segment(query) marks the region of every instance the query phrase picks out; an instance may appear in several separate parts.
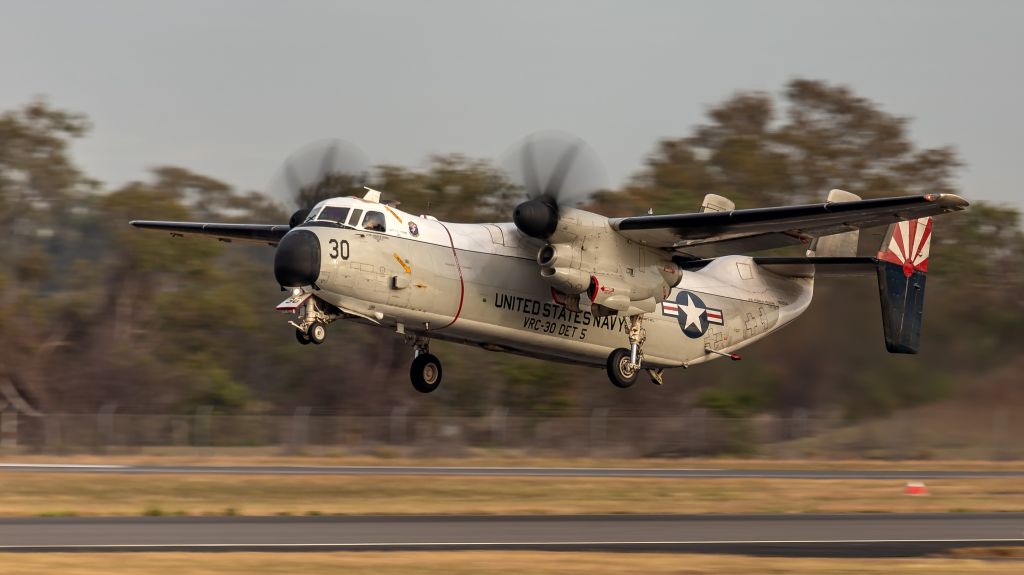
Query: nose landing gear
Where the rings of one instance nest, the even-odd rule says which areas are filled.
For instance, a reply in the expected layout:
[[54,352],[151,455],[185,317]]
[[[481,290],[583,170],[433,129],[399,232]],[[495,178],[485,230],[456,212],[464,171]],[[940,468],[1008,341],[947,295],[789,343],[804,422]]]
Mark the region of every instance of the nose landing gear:
[[295,337],[299,344],[306,345],[312,343],[318,345],[323,343],[327,337],[326,328],[328,324],[336,319],[337,315],[327,313],[319,307],[316,297],[307,297],[301,310],[298,314],[298,321],[288,321],[295,329]]
[[307,336],[312,344],[322,344],[326,338],[326,324],[320,321],[314,321],[307,329]]

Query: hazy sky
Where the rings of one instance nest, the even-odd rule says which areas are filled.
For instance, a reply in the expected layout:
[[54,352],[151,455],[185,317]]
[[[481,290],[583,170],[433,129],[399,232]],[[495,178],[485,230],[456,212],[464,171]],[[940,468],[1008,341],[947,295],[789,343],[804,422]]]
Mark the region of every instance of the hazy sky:
[[955,145],[968,165],[960,178],[968,198],[1004,201],[1023,208],[1024,66],[1024,2],[854,1],[708,1],[704,2],[462,1],[265,2],[261,1],[0,1],[0,111],[17,107],[42,94],[57,106],[87,113],[96,127],[75,149],[77,159],[89,174],[113,185],[145,177],[147,167],[174,163],[246,188],[264,189],[282,160],[297,147],[323,137],[340,137],[358,144],[374,162],[419,166],[430,153],[459,152],[494,159],[531,131],[555,128],[577,134],[589,142],[603,161],[613,186],[638,169],[658,138],[686,135],[710,106],[740,89],[779,92],[788,80],[798,76],[847,84],[895,114],[913,117],[912,134],[918,145]]

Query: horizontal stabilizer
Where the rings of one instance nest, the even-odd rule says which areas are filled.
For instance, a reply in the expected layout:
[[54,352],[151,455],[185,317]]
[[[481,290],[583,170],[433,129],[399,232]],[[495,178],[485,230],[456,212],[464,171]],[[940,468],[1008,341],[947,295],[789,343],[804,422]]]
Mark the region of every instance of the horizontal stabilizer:
[[925,270],[880,258],[868,257],[764,257],[752,259],[760,268],[782,276],[795,277],[877,275],[886,347],[891,353],[917,353],[924,304]]
[[779,275],[792,277],[874,275],[879,261],[874,257],[838,256],[836,257],[753,257],[753,261],[761,268]]
[[923,313],[925,284],[930,252],[930,245],[934,223],[930,217],[903,221],[890,225],[876,257],[756,257],[752,260],[764,270],[787,277],[812,278],[816,276],[876,275],[878,284],[886,348],[890,353],[917,354]]

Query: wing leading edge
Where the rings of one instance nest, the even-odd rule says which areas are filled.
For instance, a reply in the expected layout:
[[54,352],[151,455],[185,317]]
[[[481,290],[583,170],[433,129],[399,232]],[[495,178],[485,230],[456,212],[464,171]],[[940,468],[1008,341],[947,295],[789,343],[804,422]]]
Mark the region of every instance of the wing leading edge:
[[174,235],[198,235],[214,237],[222,241],[231,241],[235,240],[276,245],[290,229],[288,225],[214,223],[134,220],[129,223],[134,227],[167,231]]
[[953,194],[929,194],[921,195],[803,205],[685,214],[643,216],[612,219],[609,223],[623,236],[649,246],[669,249],[689,258],[707,258],[806,243],[813,238],[846,232],[856,229],[887,225],[895,222],[966,209],[969,202]]

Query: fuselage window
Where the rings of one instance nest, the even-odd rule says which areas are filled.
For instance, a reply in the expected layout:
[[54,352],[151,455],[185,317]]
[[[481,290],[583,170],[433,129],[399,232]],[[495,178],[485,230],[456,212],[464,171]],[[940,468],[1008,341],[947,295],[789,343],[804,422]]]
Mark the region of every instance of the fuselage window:
[[364,210],[358,209],[353,209],[350,216],[348,221],[348,225],[354,228],[358,226],[358,224]]
[[350,208],[345,207],[325,206],[318,216],[316,221],[328,221],[338,223],[345,223]]
[[380,232],[386,232],[386,221],[383,213],[374,211],[367,212],[362,225],[363,229]]

